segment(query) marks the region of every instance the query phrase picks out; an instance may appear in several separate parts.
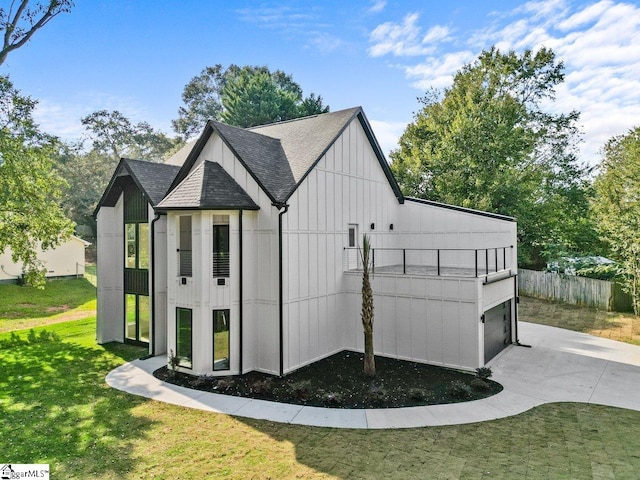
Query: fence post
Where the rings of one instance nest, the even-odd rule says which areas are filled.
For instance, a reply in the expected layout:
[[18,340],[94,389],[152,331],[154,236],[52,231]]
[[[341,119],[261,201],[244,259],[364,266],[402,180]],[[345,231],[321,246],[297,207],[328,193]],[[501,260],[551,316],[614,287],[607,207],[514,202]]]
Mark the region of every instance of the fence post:
[[478,249],[475,249],[475,276],[477,279],[478,275]]
[[375,249],[372,249],[372,271],[375,271]]
[[485,274],[488,275],[488,269],[489,265],[488,258],[488,249],[485,249]]
[[437,276],[440,276],[440,249],[437,249]]

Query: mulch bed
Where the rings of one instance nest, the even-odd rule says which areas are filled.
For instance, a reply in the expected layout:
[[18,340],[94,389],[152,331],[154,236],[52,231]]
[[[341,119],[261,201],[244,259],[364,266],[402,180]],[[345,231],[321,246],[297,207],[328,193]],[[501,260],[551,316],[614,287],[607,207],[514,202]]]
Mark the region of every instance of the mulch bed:
[[153,372],[156,378],[176,385],[209,392],[301,405],[337,408],[391,408],[454,403],[485,398],[499,393],[503,387],[494,381],[477,379],[476,375],[447,368],[375,356],[376,375],[373,379],[363,375],[363,354],[350,351],[343,351],[304,367],[282,377],[256,372],[251,372],[241,376],[212,377],[208,376],[195,376],[171,371],[165,366]]

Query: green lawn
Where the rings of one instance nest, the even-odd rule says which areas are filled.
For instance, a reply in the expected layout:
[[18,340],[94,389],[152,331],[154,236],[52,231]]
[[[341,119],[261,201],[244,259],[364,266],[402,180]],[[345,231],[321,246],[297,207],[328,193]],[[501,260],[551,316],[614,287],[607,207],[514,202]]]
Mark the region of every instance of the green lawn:
[[[0,450],[3,462],[24,463],[50,463],[54,478],[356,478],[445,478],[458,479],[503,478],[640,478],[640,412],[578,404],[548,404],[512,418],[470,425],[402,430],[374,431],[339,430],[286,425],[195,411],[160,403],[112,390],[104,382],[105,375],[114,367],[146,353],[144,349],[117,344],[102,347],[95,344],[95,288],[84,279],[49,282],[45,291],[0,284],[0,343]],[[524,299],[520,318],[614,337],[624,323],[620,317],[590,310]],[[32,330],[5,332],[19,328],[45,324]],[[75,317],[81,320],[51,324]]]
[[190,410],[137,397],[111,389],[104,382],[105,375],[116,366],[145,353],[142,349],[116,344],[105,347],[95,345],[95,318],[38,327],[32,331],[0,333],[0,448],[3,463],[50,463],[53,478],[161,478],[301,479],[310,478],[373,479],[444,478],[448,479],[521,478],[538,479],[637,478],[640,473],[640,412],[578,404],[556,404],[543,406],[515,417],[471,425],[400,430],[374,431],[341,430],[287,425]]
[[29,286],[21,286],[13,284],[0,284],[0,332],[3,332],[68,320],[84,318],[95,315],[96,305],[96,288],[84,278],[47,281],[46,288],[40,290]]

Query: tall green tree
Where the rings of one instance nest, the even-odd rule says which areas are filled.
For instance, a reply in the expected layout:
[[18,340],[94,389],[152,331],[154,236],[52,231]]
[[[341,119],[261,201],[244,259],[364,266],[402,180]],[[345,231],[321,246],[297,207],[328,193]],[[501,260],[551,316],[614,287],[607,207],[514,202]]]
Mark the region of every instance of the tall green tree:
[[600,170],[594,184],[596,194],[592,204],[599,230],[609,245],[613,256],[617,261],[625,290],[631,294],[633,301],[634,314],[640,315],[640,127],[635,127],[626,134],[611,138],[604,147],[604,156],[600,164]]
[[43,2],[34,2],[30,5],[30,0],[22,0],[18,1],[10,1],[8,7],[0,7],[0,35],[2,35],[2,47],[0,50],[0,66],[4,63],[9,53],[25,45],[39,29],[43,27],[56,16],[62,13],[69,12],[73,4],[73,0],[51,0]]
[[88,149],[83,143],[67,144],[62,148],[57,161],[58,170],[68,183],[69,187],[64,198],[63,207],[68,216],[77,223],[79,233],[86,237],[96,237],[96,224],[92,214],[120,159],[124,157],[158,162],[162,161],[167,153],[174,150],[181,143],[178,138],[171,138],[159,131],[155,130],[146,122],[135,123],[118,111],[99,110],[88,115],[81,119],[89,139]]
[[321,113],[329,112],[329,107],[323,104],[322,97],[312,93],[307,97],[303,97],[302,89],[291,76],[279,70],[271,71],[265,66],[240,66],[232,64],[226,69],[219,64],[213,67],[207,67],[198,75],[191,79],[184,89],[182,96],[184,104],[178,111],[178,118],[172,121],[174,131],[184,137],[189,137],[200,132],[208,120],[222,120],[229,124],[242,127],[247,127]]
[[463,67],[454,77],[452,86],[442,91],[432,90],[419,100],[423,106],[401,137],[399,149],[391,153],[392,167],[405,194],[418,197],[516,217],[518,221],[519,254],[521,263],[529,265],[543,263],[543,252],[554,249],[571,251],[589,249],[596,236],[587,218],[588,206],[587,169],[579,164],[575,155],[579,134],[576,124],[578,113],[552,114],[542,108],[555,98],[555,88],[564,80],[563,65],[551,50],[543,48],[534,53],[529,50],[520,55],[512,51],[505,53],[493,48],[481,53],[477,60]]
[[46,270],[37,257],[39,248],[48,249],[56,246],[69,237],[73,231],[73,224],[64,214],[60,205],[65,184],[54,168],[52,160],[59,146],[56,139],[40,132],[32,117],[36,102],[15,89],[7,77],[0,77],[0,253],[10,247],[13,262],[22,262],[26,282],[41,288],[44,284]]

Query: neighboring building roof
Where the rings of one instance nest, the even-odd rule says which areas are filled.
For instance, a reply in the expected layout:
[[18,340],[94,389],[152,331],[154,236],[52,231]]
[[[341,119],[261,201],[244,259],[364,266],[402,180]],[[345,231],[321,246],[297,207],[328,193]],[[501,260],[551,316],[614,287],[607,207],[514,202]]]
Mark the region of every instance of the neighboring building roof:
[[353,120],[357,117],[367,136],[389,183],[400,203],[405,200],[361,108],[355,108],[245,129],[230,126],[214,121],[208,122],[202,134],[193,147],[170,189],[175,189],[186,177],[201,153],[212,133],[216,132],[231,150],[275,205],[283,205],[326,152]]
[[252,199],[224,169],[217,162],[204,161],[196,168],[173,190],[156,206],[160,210],[193,209],[224,210],[238,209],[247,210],[255,210],[259,209]]
[[111,179],[109,184],[95,210],[94,213],[95,216],[101,206],[114,206],[123,190],[124,185],[121,179],[128,174],[148,199],[152,206],[157,205],[166,195],[173,181],[180,170],[179,166],[122,158]]

